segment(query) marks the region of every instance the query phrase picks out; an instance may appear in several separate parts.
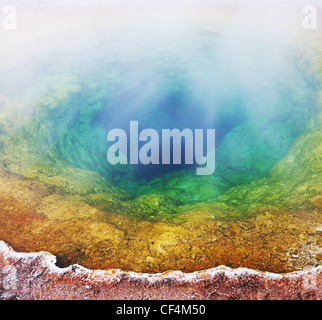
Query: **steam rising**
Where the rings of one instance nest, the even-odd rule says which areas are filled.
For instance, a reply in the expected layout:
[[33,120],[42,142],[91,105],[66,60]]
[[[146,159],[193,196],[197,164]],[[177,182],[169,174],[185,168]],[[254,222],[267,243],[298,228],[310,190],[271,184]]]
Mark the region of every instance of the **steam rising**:
[[[282,96],[279,85],[287,78],[301,79],[300,70],[294,67],[293,53],[298,50],[302,32],[302,9],[306,1],[279,1],[261,2],[252,0],[210,1],[183,0],[169,1],[128,0],[64,1],[17,1],[12,2],[18,13],[16,31],[0,31],[1,54],[0,75],[0,106],[1,118],[7,119],[18,113],[25,125],[34,120],[38,99],[57,89],[62,80],[67,78],[69,84],[74,81],[79,93],[88,90],[93,96],[93,103],[102,105],[92,117],[94,125],[104,129],[123,128],[132,120],[138,120],[147,127],[153,125],[158,129],[176,127],[181,128],[216,128],[220,143],[234,127],[244,121],[252,122],[261,129],[272,119],[290,116],[292,110],[287,110],[288,115],[281,114],[281,105],[285,105],[294,93],[292,88]],[[68,121],[73,124],[80,108],[70,112]],[[312,88],[303,81],[305,99],[310,96]],[[8,100],[17,100],[9,104]]]

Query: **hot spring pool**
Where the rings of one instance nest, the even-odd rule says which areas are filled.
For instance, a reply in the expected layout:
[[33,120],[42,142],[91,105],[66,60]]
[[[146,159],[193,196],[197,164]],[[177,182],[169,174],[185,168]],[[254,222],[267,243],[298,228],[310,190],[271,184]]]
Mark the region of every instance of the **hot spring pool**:
[[[19,251],[49,251],[57,256],[60,267],[78,263],[90,268],[116,268],[141,272],[157,272],[169,270],[195,271],[220,265],[255,268],[264,271],[285,272],[301,269],[308,265],[320,265],[322,260],[321,171],[322,98],[321,61],[318,54],[309,54],[296,45],[226,35],[219,32],[196,30],[165,37],[127,30],[78,45],[80,38],[72,39],[68,47],[50,46],[8,58],[9,63],[0,70],[0,189],[0,238]],[[109,164],[106,156],[109,145],[106,139],[108,131],[114,128],[122,128],[129,134],[129,121],[138,121],[141,128],[152,128],[161,134],[163,128],[216,129],[216,169],[212,175],[196,175],[196,164],[134,165]]]

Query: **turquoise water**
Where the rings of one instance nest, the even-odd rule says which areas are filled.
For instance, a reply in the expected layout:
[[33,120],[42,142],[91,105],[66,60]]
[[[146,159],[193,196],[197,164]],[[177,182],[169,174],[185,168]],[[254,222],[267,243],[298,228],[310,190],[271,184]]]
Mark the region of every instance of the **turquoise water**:
[[[8,64],[1,66],[0,83],[0,237],[19,251],[48,251],[57,255],[60,267],[77,262],[91,268],[114,268],[142,272],[158,272],[170,270],[195,271],[221,265],[253,268],[264,271],[285,272],[320,264],[321,192],[321,66],[319,53],[292,45],[282,37],[274,39],[260,29],[252,40],[248,32],[240,36],[232,36],[190,28],[173,32],[170,25],[164,33],[154,29],[148,30],[135,19],[134,25],[141,29],[128,30],[110,29],[105,20],[106,10],[100,20],[70,33],[63,29],[49,28],[39,40],[26,44],[29,50],[6,56]],[[216,129],[216,168],[213,175],[196,176],[196,166],[172,165],[110,165],[107,160],[107,133],[114,128],[128,129],[132,120],[139,121],[140,128],[152,128],[160,132],[163,128]],[[223,30],[216,23],[211,30]],[[58,37],[45,39],[48,33]],[[79,19],[71,25],[78,26]]]
[[[138,120],[141,128],[152,128],[160,132],[162,128],[216,129],[216,175],[222,176],[230,184],[237,184],[264,176],[274,163],[284,156],[292,142],[303,130],[307,122],[314,113],[314,83],[305,79],[305,70],[301,70],[297,63],[296,52],[291,48],[273,48],[266,44],[249,42],[236,39],[226,39],[215,34],[200,34],[193,37],[188,37],[169,43],[165,40],[148,48],[125,42],[126,50],[121,46],[121,58],[117,47],[115,53],[102,49],[102,58],[93,61],[88,54],[81,68],[85,73],[78,81],[82,91],[74,97],[70,97],[71,107],[64,119],[49,119],[54,125],[62,126],[54,146],[61,157],[83,168],[98,171],[130,191],[136,191],[135,180],[142,178],[150,180],[162,173],[190,168],[183,165],[153,165],[123,168],[119,167],[111,168],[106,160],[106,150],[108,146],[103,139],[109,129],[121,128],[128,132],[130,120]],[[136,178],[124,180],[124,176]]]
[[[137,120],[141,129],[152,128],[161,133],[161,129],[216,129],[216,169],[213,176],[204,178],[195,177],[195,184],[200,185],[207,181],[216,185],[215,195],[232,186],[248,182],[265,176],[272,165],[284,156],[295,138],[303,131],[307,122],[315,112],[314,95],[316,88],[315,80],[307,77],[304,60],[294,48],[258,41],[243,40],[233,37],[226,37],[210,32],[199,32],[171,39],[144,39],[140,42],[122,36],[73,55],[68,55],[58,52],[40,56],[36,63],[33,59],[25,73],[5,81],[3,76],[0,86],[7,95],[16,94],[17,87],[24,87],[19,93],[26,98],[40,95],[40,101],[32,111],[32,118],[26,125],[25,135],[30,132],[31,147],[37,153],[39,143],[43,145],[49,162],[56,163],[62,161],[72,166],[97,172],[111,182],[134,194],[143,194],[156,187],[166,192],[175,177],[195,175],[195,165],[111,165],[107,162],[106,153],[109,145],[106,140],[107,131],[119,127],[129,133],[129,121]],[[185,199],[198,200],[200,195],[195,189]],[[183,191],[187,182],[182,182]]]

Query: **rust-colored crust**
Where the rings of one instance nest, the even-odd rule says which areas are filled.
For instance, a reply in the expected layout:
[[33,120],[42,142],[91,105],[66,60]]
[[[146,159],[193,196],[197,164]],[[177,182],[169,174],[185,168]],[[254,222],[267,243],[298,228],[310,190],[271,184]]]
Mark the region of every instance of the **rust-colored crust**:
[[130,300],[134,299],[153,300],[170,300],[174,299],[193,300],[226,300],[230,299],[259,300],[263,299],[268,300],[286,299],[295,300],[318,300],[322,298],[322,267],[312,268],[301,271],[284,274],[261,272],[244,268],[232,269],[222,266],[207,270],[190,273],[185,273],[178,271],[171,271],[164,273],[152,274],[125,272],[116,269],[112,270],[90,270],[78,265],[73,265],[66,268],[60,268],[55,265],[56,257],[47,252],[29,253],[17,253],[4,242],[0,240],[0,299],[43,300],[74,300],[83,299],[99,300],[103,299],[118,300]]

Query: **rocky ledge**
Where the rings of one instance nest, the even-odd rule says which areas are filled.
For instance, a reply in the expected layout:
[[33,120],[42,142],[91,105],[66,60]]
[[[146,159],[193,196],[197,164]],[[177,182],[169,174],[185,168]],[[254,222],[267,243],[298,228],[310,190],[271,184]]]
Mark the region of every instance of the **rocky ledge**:
[[318,300],[322,298],[322,267],[313,268],[309,267],[303,271],[281,274],[262,272],[244,268],[233,269],[223,266],[191,273],[185,273],[178,271],[170,271],[165,273],[151,274],[125,272],[118,269],[110,270],[91,270],[78,265],[72,265],[66,268],[60,268],[56,266],[56,257],[48,252],[26,253],[16,252],[4,242],[0,240],[0,299],[35,300],[83,300],[88,299],[92,300],[107,299],[130,300],[134,299],[153,300],[173,299],[194,300],[276,300],[280,299],[299,300]]

